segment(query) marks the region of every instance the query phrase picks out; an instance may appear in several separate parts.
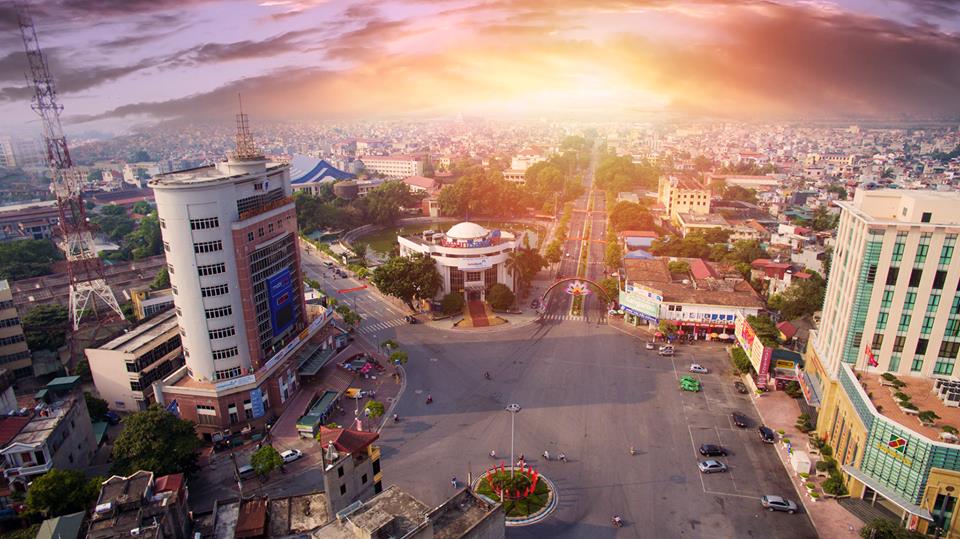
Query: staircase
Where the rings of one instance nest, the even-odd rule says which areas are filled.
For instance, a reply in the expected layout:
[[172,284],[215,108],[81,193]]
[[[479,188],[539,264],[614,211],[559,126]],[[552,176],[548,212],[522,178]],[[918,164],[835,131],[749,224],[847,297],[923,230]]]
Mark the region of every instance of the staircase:
[[876,519],[882,519],[889,520],[899,525],[901,518],[897,515],[881,505],[871,505],[868,501],[857,498],[845,498],[847,499],[837,500],[845,509],[865,523],[868,523]]

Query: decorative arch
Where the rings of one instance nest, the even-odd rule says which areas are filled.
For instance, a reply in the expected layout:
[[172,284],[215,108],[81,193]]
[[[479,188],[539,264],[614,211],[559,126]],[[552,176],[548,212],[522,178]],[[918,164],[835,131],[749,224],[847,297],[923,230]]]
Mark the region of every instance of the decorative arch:
[[584,282],[589,284],[603,295],[608,304],[616,302],[619,298],[615,299],[609,297],[604,288],[596,282],[590,279],[578,277],[567,277],[558,280],[548,287],[541,296],[541,304],[545,301],[546,296],[556,287],[561,284],[568,282],[577,281]]

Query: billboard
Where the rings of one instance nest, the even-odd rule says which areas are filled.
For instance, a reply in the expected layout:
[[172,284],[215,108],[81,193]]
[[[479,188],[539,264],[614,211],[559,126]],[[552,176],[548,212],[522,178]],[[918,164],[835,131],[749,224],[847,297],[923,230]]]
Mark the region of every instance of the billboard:
[[289,268],[284,268],[266,279],[268,291],[268,297],[272,328],[274,336],[280,334],[294,322],[294,311],[296,301],[291,273]]
[[627,283],[625,289],[620,291],[619,296],[619,301],[621,308],[631,314],[654,323],[659,321],[660,306],[663,300],[661,293],[657,290],[640,285]]
[[263,394],[261,388],[257,388],[250,391],[250,396],[252,411],[254,418],[259,418],[266,414],[263,399]]
[[485,257],[465,258],[455,261],[458,268],[464,271],[476,271],[488,269],[493,266],[491,258],[483,256]]

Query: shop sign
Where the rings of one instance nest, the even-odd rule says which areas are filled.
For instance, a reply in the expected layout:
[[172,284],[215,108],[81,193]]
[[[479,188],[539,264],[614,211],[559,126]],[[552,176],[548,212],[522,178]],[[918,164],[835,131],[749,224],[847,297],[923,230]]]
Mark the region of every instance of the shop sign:
[[659,291],[639,285],[633,284],[627,284],[626,289],[619,293],[619,302],[622,308],[631,314],[652,322],[657,322],[659,318],[662,296]]
[[782,369],[789,369],[791,370],[795,369],[795,364],[793,361],[785,360],[777,360],[776,363],[775,368]]
[[244,376],[224,381],[217,383],[215,387],[217,391],[222,391],[249,384],[256,383],[256,378],[254,374]]
[[263,398],[262,388],[256,388],[250,392],[252,411],[254,418],[262,417],[265,413]]
[[493,267],[493,265],[489,257],[477,257],[475,258],[466,258],[458,260],[457,266],[462,270],[484,270]]
[[758,371],[757,384],[759,388],[765,389],[768,381],[773,348],[765,347],[762,352],[760,364]]

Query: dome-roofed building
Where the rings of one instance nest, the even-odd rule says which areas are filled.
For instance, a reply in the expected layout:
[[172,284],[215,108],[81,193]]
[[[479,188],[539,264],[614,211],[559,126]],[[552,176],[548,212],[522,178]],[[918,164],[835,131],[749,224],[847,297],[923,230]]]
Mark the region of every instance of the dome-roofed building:
[[491,230],[472,222],[460,222],[444,232],[429,230],[416,235],[398,237],[401,256],[410,256],[416,253],[425,253],[434,259],[443,284],[437,295],[437,299],[451,292],[462,292],[467,300],[484,300],[487,291],[495,284],[500,283],[513,290],[513,280],[505,266],[508,255],[516,249],[516,237],[511,233],[497,229]]

